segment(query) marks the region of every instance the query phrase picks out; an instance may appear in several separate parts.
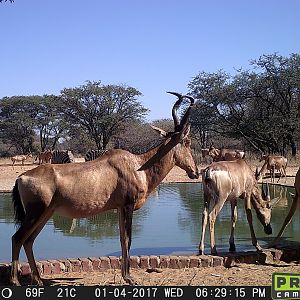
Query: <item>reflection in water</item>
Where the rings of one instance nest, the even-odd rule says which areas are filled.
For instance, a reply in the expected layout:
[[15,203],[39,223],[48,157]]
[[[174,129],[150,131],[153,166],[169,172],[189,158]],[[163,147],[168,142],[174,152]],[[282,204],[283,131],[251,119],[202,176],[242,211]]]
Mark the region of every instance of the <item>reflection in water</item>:
[[[144,207],[134,213],[133,222],[133,237],[131,255],[151,254],[155,255],[184,254],[197,253],[200,237],[203,201],[201,183],[173,183],[171,184],[161,184],[158,188],[149,198]],[[37,239],[34,248],[37,260],[70,257],[79,257],[109,255],[120,255],[118,216],[116,211],[110,211],[87,219],[77,219],[72,225],[72,219],[68,219],[55,215],[47,224]],[[10,261],[11,237],[16,230],[13,221],[13,211],[10,194],[0,194],[0,261]],[[272,217],[273,235],[277,234],[289,209],[292,197],[289,193],[294,193],[294,189],[278,186],[271,186],[271,197],[282,197],[273,210]],[[216,224],[216,243],[219,251],[227,251],[231,224],[230,213],[230,204],[226,203],[218,217]],[[244,210],[243,199],[238,202],[238,219],[235,237],[237,250],[249,249],[254,250],[251,244],[249,228]],[[291,223],[286,229],[282,242],[299,242],[300,214],[296,213]],[[253,218],[256,234],[261,245],[265,246],[273,237],[266,236],[261,225],[253,211]],[[209,235],[206,236],[206,250],[209,242]],[[24,252],[20,259],[25,260]]]

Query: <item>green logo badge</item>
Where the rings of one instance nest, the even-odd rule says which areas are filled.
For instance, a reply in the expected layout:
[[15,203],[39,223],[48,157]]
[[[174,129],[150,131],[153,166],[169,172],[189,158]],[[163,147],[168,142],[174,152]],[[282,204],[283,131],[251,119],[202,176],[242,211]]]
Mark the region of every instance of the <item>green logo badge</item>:
[[300,274],[282,273],[273,273],[272,276],[272,299],[300,299]]

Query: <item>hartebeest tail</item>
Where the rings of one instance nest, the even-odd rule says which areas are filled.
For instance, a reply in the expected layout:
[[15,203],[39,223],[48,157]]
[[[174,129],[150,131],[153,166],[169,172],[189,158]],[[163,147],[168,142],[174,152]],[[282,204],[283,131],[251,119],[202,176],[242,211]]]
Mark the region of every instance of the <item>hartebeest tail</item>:
[[16,180],[12,193],[12,201],[14,208],[14,219],[16,224],[20,225],[24,222],[25,218],[25,213],[20,196],[20,194],[18,188],[18,184]]

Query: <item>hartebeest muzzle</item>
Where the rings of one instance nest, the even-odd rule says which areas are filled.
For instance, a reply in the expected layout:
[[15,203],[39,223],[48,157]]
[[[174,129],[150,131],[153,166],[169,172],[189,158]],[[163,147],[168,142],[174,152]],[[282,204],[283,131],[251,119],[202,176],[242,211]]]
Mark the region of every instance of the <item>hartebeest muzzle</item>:
[[272,233],[272,229],[271,224],[268,224],[264,226],[264,230],[266,234],[271,235]]
[[199,177],[199,172],[197,168],[196,170],[192,170],[189,172],[187,172],[188,177],[191,179],[198,179]]

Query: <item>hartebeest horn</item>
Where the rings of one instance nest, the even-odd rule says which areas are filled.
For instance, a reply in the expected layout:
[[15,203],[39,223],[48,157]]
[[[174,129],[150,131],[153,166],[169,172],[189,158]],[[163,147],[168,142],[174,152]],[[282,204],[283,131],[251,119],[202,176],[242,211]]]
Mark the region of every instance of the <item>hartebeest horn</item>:
[[190,111],[195,102],[195,100],[192,96],[186,95],[182,96],[185,98],[188,98],[190,101],[191,102],[190,105],[186,111],[184,115],[181,120],[180,125],[183,128],[187,122],[188,118],[190,114]]
[[180,124],[180,123],[179,119],[177,115],[177,111],[180,106],[180,105],[183,100],[183,96],[180,94],[176,92],[170,92],[168,91],[167,93],[174,95],[177,97],[178,97],[178,99],[175,103],[172,109],[172,115],[174,122],[174,128],[175,132],[180,131],[181,128],[179,128]]
[[258,167],[256,167],[255,175],[255,179],[258,180],[259,180],[260,175],[258,169]]

